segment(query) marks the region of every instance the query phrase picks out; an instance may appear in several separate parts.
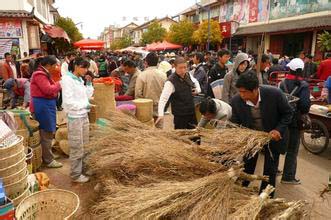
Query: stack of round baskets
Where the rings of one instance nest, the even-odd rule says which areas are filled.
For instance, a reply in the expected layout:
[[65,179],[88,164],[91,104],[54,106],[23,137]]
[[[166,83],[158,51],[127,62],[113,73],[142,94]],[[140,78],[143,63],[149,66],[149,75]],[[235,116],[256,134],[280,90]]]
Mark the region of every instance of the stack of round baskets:
[[42,149],[40,143],[39,123],[37,121],[30,119],[29,118],[30,113],[26,111],[22,110],[11,110],[14,114],[16,122],[18,126],[18,128],[15,135],[19,135],[24,137],[24,141],[25,151],[26,155],[28,152],[28,147],[32,149],[33,156],[32,159],[32,168],[33,172],[35,172],[41,167],[42,163]]
[[15,214],[16,220],[26,220],[30,219],[39,220],[44,220],[48,219],[55,220],[66,220],[77,219],[74,214],[77,212],[80,203],[79,198],[75,193],[69,191],[56,189],[42,191],[35,193],[21,201],[21,202],[17,208]]
[[6,194],[13,202],[16,207],[21,200],[28,196],[30,192],[29,190],[28,177],[29,173],[27,169],[26,156],[24,151],[23,138],[22,136],[18,136],[19,140],[12,145],[4,148],[0,148],[0,178],[2,178]]

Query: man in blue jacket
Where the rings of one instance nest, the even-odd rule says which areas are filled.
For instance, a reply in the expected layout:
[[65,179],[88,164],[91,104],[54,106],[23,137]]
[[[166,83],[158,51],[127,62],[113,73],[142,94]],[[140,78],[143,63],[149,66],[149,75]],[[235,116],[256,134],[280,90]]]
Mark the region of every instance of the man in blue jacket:
[[[254,71],[250,71],[241,75],[235,84],[240,93],[233,97],[231,102],[232,108],[232,116],[231,121],[235,123],[251,129],[268,132],[272,138],[269,149],[265,146],[264,175],[269,176],[269,182],[262,182],[260,190],[262,191],[269,184],[275,187],[276,183],[276,177],[280,154],[284,154],[286,150],[286,137],[288,125],[291,123],[293,111],[282,91],[277,88],[268,86],[259,86],[259,82],[256,74]],[[258,157],[257,153],[253,158],[244,158],[245,168],[245,172],[249,174],[254,174],[255,169]],[[250,182],[244,182],[243,185],[248,186]]]

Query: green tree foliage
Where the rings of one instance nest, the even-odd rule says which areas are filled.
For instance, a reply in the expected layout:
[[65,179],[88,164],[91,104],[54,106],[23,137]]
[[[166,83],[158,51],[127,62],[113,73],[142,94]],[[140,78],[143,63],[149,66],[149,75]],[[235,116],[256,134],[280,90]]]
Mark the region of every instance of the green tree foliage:
[[[206,44],[208,40],[208,20],[204,21],[200,24],[198,29],[194,32],[193,37],[194,42],[198,44]],[[219,24],[217,21],[211,20],[210,25],[210,43],[221,43],[223,38],[221,32]]]
[[185,20],[184,21],[180,21],[179,23],[172,24],[169,31],[168,36],[169,41],[175,43],[187,46],[193,43],[193,41],[192,37],[195,30],[194,24],[192,22]]
[[141,39],[142,44],[149,44],[155,42],[162,41],[165,39],[166,35],[166,29],[161,26],[162,25],[157,22],[154,22],[150,24],[147,30],[147,31],[142,34],[142,41]]
[[127,36],[123,37],[124,38],[114,40],[110,46],[111,49],[114,50],[121,49],[131,46],[133,42],[131,37],[130,36]]
[[331,51],[331,36],[330,32],[324,31],[324,33],[318,35],[317,42],[318,45],[321,51],[326,52],[327,52]]
[[65,17],[61,17],[56,21],[55,25],[60,27],[64,29],[68,35],[73,44],[75,42],[76,42],[82,39],[83,39],[83,37],[79,30],[76,26],[72,19],[68,17],[64,18]]

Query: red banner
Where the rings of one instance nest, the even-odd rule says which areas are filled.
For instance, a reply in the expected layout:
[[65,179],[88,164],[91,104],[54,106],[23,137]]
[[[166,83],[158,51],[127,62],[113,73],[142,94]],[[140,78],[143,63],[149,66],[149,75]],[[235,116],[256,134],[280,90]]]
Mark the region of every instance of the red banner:
[[258,0],[249,0],[249,23],[256,22],[257,22],[258,18]]
[[231,36],[231,22],[222,22],[224,23],[220,23],[220,27],[222,35],[225,38],[230,38]]

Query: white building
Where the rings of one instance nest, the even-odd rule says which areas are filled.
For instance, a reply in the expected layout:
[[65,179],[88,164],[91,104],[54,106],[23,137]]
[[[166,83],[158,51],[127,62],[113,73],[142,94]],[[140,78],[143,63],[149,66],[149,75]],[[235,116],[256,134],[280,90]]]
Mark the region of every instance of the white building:
[[[11,48],[11,52],[15,53],[22,56],[24,52],[31,53],[41,52],[43,46],[40,42],[40,36],[39,31],[43,29],[43,25],[54,24],[55,17],[59,16],[57,10],[51,6],[55,3],[55,0],[0,0],[0,44],[7,46],[2,48]],[[4,52],[10,52],[3,49],[0,49],[0,57],[3,57]]]

